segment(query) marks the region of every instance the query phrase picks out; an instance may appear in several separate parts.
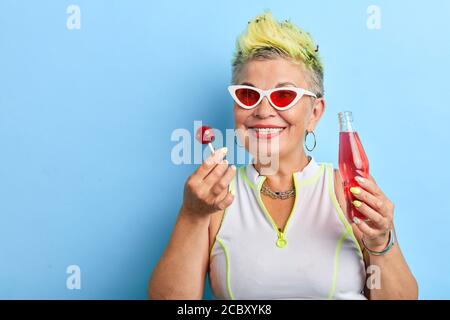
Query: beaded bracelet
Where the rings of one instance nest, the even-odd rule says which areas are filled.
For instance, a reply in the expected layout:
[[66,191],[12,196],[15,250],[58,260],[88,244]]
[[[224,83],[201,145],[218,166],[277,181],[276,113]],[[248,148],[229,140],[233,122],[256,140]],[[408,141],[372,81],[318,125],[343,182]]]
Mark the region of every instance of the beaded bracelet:
[[369,253],[373,255],[379,256],[384,255],[391,250],[391,249],[395,243],[394,240],[394,236],[391,228],[389,231],[389,241],[386,247],[386,248],[381,251],[374,251],[369,249],[365,243],[363,238],[361,239],[364,247],[367,251]]

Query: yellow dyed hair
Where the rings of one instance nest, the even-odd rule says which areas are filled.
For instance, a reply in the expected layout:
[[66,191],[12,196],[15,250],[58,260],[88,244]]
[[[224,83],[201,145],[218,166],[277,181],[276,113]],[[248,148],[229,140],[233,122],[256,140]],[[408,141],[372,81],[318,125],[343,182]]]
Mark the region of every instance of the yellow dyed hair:
[[319,97],[323,95],[323,67],[318,52],[318,47],[314,42],[310,34],[301,29],[289,21],[279,22],[274,18],[270,11],[266,11],[248,22],[247,28],[238,38],[236,42],[236,49],[232,61],[232,81],[235,85],[239,80],[239,75],[245,63],[252,59],[272,59],[278,57],[286,58],[296,63],[305,67],[309,77],[311,88]]

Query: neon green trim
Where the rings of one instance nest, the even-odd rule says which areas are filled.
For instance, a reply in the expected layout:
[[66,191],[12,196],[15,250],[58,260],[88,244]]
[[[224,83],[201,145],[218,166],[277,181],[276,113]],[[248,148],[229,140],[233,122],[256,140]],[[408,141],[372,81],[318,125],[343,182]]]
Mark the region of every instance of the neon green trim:
[[220,239],[216,237],[216,239],[221,246],[225,254],[226,260],[226,270],[227,274],[226,277],[227,289],[229,296],[231,300],[234,300],[234,297],[231,289],[230,282],[230,261],[228,251],[226,247]]
[[[209,258],[211,261],[213,250],[217,241],[217,235],[218,235],[221,228],[222,228],[223,222],[228,211],[228,206],[224,211],[219,228],[216,234],[215,239],[210,251]],[[235,190],[236,176],[235,176],[229,185],[228,192],[233,191]]]
[[341,236],[337,243],[335,251],[334,260],[334,268],[332,284],[329,294],[327,298],[329,300],[333,298],[335,292],[337,279],[339,268],[339,264],[340,252],[342,245],[343,242],[347,235],[348,231],[347,229],[346,229]]
[[321,177],[324,171],[325,166],[323,165],[325,164],[320,164],[320,167],[314,175],[308,179],[302,180],[299,185],[301,187],[313,184],[314,183],[318,180],[317,179]]
[[214,248],[217,241],[217,237],[215,237],[215,239],[210,251],[209,259],[211,260],[212,255],[213,251]]
[[[288,219],[282,231],[279,230],[278,227],[269,213],[262,200],[260,191],[265,180],[266,180],[266,176],[263,176],[257,187],[257,198],[258,202],[264,213],[272,225],[273,229],[276,231],[278,239],[276,243],[277,247],[281,248],[285,247],[286,243],[287,243],[284,236],[285,232],[294,213],[299,196],[299,185],[295,174],[293,174],[293,178],[296,192],[295,197],[294,204],[288,217]],[[277,245],[282,242],[278,241],[280,240],[284,241],[284,245]]]
[[[210,251],[209,258],[211,262],[211,260],[212,254],[215,247],[216,243],[220,244],[224,252],[226,258],[227,286],[227,290],[229,295],[232,300],[234,300],[234,298],[233,294],[231,290],[230,281],[230,264],[229,260],[230,260],[228,251],[226,247],[223,243],[218,236],[219,233],[221,229],[225,218],[228,212],[228,206],[224,211],[219,228],[216,234],[215,239]],[[236,190],[235,189],[236,179],[236,175],[229,185],[228,191]]]
[[[283,234],[284,235],[290,222],[298,202],[299,196],[299,190],[301,186],[298,182],[297,178],[295,174],[293,174],[294,188],[295,186],[296,193],[293,206],[289,215],[286,223],[282,232]],[[258,193],[259,195],[261,194],[259,193]],[[260,197],[261,199],[261,196]]]
[[[278,248],[284,248],[287,242],[285,238],[285,233],[287,229],[295,211],[299,197],[300,189],[302,187],[316,182],[318,178],[320,178],[323,173],[325,168],[322,163],[317,171],[311,178],[303,180],[299,182],[295,173],[292,174],[296,193],[294,203],[285,225],[283,231],[279,231],[276,224],[269,213],[262,200],[260,191],[264,182],[267,177],[263,175],[261,180],[257,186],[257,198],[258,202],[264,213],[270,222],[274,230],[276,231],[278,238],[276,243]],[[283,240],[284,245],[278,245],[278,243],[282,243],[278,240]]]
[[229,191],[233,192],[235,191],[236,177],[236,175],[232,180],[229,186],[229,188],[230,186]]
[[[324,164],[320,164],[319,167],[320,167],[314,175],[308,179],[303,180],[299,183],[299,187],[300,187],[312,184],[316,182],[319,177],[323,174],[324,170]],[[241,175],[244,180],[252,189],[256,188],[255,184],[250,181],[247,175],[245,170],[245,166],[241,166],[239,169]],[[248,164],[251,165],[253,164]]]
[[[283,237],[283,233],[279,231],[277,226],[276,224],[268,212],[263,202],[262,201],[260,191],[264,182],[266,178],[267,177],[263,176],[259,183],[257,187],[257,200],[265,215],[267,217],[271,224],[273,228],[276,232],[278,236],[278,239],[282,239]],[[298,195],[296,190],[296,194],[295,197],[297,200]],[[291,213],[289,214],[292,214],[292,210]]]
[[[255,185],[249,180],[245,171],[245,166],[241,166],[240,169],[240,173],[245,182],[253,189],[255,189]],[[251,165],[253,164],[248,164]]]
[[327,174],[328,176],[328,185],[329,193],[330,197],[338,215],[339,219],[346,229],[351,238],[354,242],[355,243],[358,250],[358,252],[361,258],[363,258],[363,254],[360,246],[353,232],[353,230],[347,219],[344,214],[339,204],[334,191],[334,183],[333,168],[331,164],[326,164],[329,169]]
[[210,261],[212,256],[213,250],[214,248],[216,243],[218,240],[217,234],[218,235],[223,223],[228,208],[226,208],[222,217],[221,222],[214,241],[210,251],[209,257]]

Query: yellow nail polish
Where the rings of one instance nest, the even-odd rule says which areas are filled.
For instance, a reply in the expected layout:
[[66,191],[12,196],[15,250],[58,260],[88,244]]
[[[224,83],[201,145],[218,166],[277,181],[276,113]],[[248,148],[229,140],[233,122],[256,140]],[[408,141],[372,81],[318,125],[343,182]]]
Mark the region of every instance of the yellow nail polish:
[[350,190],[351,193],[357,195],[361,193],[361,189],[358,187],[351,187]]
[[224,154],[227,154],[228,149],[226,148],[228,147],[224,147],[219,150]]
[[359,208],[360,207],[362,203],[358,200],[355,200],[352,202],[355,207]]

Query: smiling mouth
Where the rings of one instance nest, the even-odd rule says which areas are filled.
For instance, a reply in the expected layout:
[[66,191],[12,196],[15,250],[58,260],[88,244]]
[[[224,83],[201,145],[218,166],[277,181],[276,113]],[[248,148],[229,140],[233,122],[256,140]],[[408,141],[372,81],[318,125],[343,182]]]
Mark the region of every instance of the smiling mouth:
[[279,135],[286,129],[286,127],[274,128],[260,128],[250,127],[248,128],[251,134],[257,138],[260,138],[269,139]]

